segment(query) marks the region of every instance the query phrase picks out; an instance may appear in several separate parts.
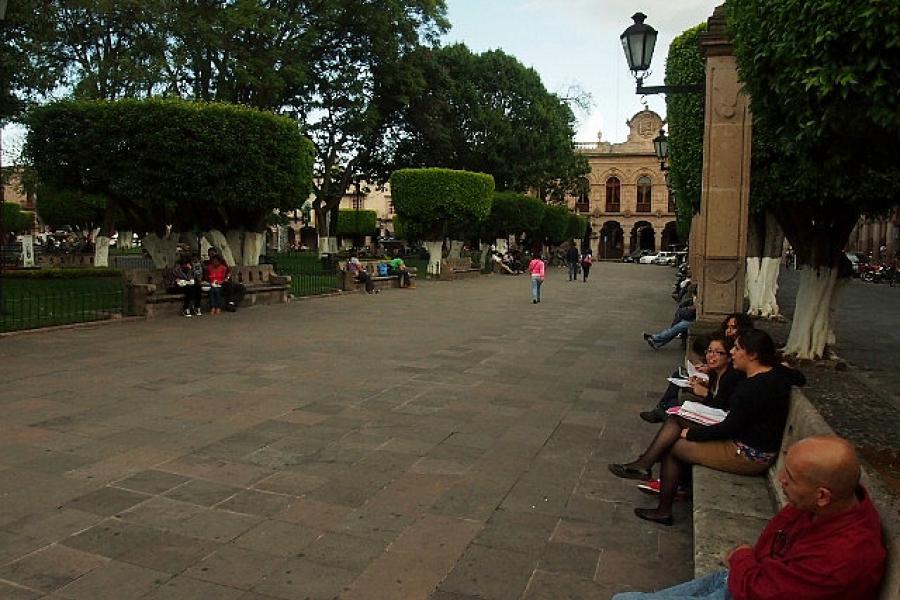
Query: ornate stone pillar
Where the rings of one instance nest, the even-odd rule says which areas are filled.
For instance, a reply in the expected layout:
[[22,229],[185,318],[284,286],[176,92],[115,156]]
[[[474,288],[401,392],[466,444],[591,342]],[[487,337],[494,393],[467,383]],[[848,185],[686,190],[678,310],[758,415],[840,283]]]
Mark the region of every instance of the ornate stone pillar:
[[708,23],[708,32],[701,37],[701,48],[706,58],[706,88],[701,207],[699,218],[701,229],[696,245],[692,248],[698,268],[694,276],[699,285],[698,319],[707,322],[720,322],[725,314],[743,310],[750,176],[751,118],[748,98],[742,91],[732,47],[726,31],[724,4],[716,8]]

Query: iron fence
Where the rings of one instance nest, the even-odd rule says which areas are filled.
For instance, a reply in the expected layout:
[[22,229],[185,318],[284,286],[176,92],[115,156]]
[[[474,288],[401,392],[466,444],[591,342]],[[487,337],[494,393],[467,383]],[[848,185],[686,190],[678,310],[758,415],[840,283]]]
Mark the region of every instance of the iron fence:
[[94,289],[78,288],[68,291],[40,289],[40,288],[4,289],[0,301],[0,331],[4,332],[107,319],[126,315],[126,294],[120,281],[114,286],[99,287]]
[[294,297],[328,294],[339,289],[338,275],[335,262],[322,260],[313,253],[288,252],[273,254],[268,256],[278,275],[287,275],[291,277],[291,285],[290,292]]

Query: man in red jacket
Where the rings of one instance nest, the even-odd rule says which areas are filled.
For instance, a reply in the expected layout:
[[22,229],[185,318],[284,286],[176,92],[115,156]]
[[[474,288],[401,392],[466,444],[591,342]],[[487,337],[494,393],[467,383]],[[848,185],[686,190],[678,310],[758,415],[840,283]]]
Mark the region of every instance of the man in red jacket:
[[794,444],[786,456],[784,466],[778,477],[788,503],[769,523],[754,547],[744,544],[730,551],[726,558],[729,569],[655,593],[625,593],[614,596],[612,600],[801,600],[875,600],[883,574],[886,554],[883,544],[878,514],[867,493],[859,484],[859,463],[852,446],[843,439],[835,437],[811,437]]

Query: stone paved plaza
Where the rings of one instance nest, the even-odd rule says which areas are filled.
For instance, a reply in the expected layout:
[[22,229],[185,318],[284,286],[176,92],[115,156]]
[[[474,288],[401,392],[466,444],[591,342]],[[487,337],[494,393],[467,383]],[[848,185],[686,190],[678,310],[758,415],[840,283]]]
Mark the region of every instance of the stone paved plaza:
[[655,353],[640,339],[641,330],[666,327],[671,317],[671,268],[597,263],[589,283],[567,283],[564,269],[550,269],[541,305],[531,305],[528,278],[499,276],[450,283],[421,282],[416,290],[321,298],[197,319],[163,319],[0,338],[0,599],[237,599],[607,599],[616,591],[653,588],[690,578],[692,569],[690,505],[676,505],[676,527],[661,527],[635,519],[632,508],[654,504],[633,485],[609,475],[606,464],[635,457],[655,430],[636,415],[655,402],[682,351],[676,342]]

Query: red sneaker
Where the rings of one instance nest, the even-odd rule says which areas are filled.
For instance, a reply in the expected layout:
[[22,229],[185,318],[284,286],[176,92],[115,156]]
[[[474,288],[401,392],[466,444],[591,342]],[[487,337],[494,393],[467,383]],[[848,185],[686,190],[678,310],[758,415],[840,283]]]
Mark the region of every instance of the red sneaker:
[[[660,479],[654,479],[649,481],[638,484],[637,486],[639,490],[645,493],[653,495],[660,495]],[[679,486],[677,490],[675,498],[677,500],[684,500],[688,498],[689,494],[688,490],[683,486]]]

